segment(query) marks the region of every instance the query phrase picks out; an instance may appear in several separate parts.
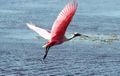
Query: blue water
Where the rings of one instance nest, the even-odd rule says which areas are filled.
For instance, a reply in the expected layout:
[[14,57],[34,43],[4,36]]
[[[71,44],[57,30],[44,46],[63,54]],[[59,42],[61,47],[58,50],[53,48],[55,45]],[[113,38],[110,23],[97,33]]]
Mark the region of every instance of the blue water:
[[[26,25],[27,22],[31,22],[38,25],[40,27],[50,30],[54,21],[61,10],[69,0],[48,0],[50,1],[40,0],[0,0],[0,55],[0,76],[55,76],[119,76],[120,74],[120,41],[120,1],[118,0],[79,0],[78,3],[78,8],[76,13],[72,21],[67,30],[66,36],[70,36],[72,33],[77,32],[88,35],[94,38],[95,37],[107,40],[103,43],[102,40],[96,40],[88,39],[86,40],[78,38],[75,39],[58,46],[52,47],[49,52],[47,59],[45,61],[45,65],[41,60],[44,54],[44,50],[46,50],[41,46],[47,41],[41,38],[39,39],[36,38],[37,34],[34,32],[28,29]],[[118,38],[116,39],[112,39],[112,41],[106,38],[107,35],[109,37],[115,36]]]

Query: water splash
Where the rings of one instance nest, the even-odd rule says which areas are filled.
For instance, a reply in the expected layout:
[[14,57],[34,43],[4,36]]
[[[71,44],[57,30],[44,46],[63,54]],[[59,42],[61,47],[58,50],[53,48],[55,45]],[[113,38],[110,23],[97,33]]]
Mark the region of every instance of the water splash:
[[86,40],[91,41],[97,43],[106,43],[110,44],[116,41],[119,41],[120,40],[120,36],[115,34],[110,34],[112,35],[96,35],[85,37],[81,37],[81,40]]

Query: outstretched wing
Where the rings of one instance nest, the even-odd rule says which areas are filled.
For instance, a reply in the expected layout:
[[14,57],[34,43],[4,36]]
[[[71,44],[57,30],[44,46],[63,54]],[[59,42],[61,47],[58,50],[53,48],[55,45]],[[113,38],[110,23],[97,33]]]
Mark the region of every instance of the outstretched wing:
[[37,33],[42,37],[48,40],[52,39],[51,38],[51,35],[49,31],[46,30],[38,27],[33,24],[31,24],[27,23],[27,25],[29,28]]
[[51,38],[54,39],[62,39],[64,36],[66,30],[68,26],[72,19],[72,18],[74,15],[76,11],[77,7],[77,1],[75,0],[71,3],[68,3],[64,8],[59,14],[53,25],[51,32]]

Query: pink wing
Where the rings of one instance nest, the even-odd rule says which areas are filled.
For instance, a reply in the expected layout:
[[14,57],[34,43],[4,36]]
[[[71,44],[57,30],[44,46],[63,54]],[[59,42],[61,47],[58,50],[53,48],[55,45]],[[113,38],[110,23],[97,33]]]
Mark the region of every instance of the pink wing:
[[37,33],[42,37],[48,40],[52,39],[51,38],[51,36],[50,32],[44,29],[38,27],[32,24],[27,23],[27,26],[31,29]]
[[63,39],[65,32],[68,26],[72,19],[72,18],[74,15],[76,11],[77,7],[77,1],[75,0],[74,1],[73,3],[68,3],[64,8],[59,14],[56,20],[53,25],[51,33],[51,39],[57,40],[55,39],[59,40],[57,39]]

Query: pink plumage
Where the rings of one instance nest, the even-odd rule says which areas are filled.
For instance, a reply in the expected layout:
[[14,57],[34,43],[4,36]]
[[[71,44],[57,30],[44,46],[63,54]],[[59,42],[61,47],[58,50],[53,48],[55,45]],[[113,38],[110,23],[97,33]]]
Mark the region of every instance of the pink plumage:
[[27,22],[27,26],[31,29],[36,32],[42,37],[48,40],[50,40],[43,46],[46,47],[45,55],[44,55],[43,59],[45,59],[47,55],[49,48],[55,45],[61,44],[62,43],[66,41],[68,41],[72,39],[77,36],[80,36],[80,34],[75,34],[70,38],[68,40],[65,36],[65,32],[74,15],[76,11],[77,7],[77,5],[78,5],[76,0],[72,0],[74,1],[72,3],[68,3],[59,14],[57,18],[53,24],[53,26],[50,33],[49,31],[48,31],[44,29],[38,27],[32,24],[28,24]]
[[57,41],[61,40],[60,41],[64,39],[65,32],[68,26],[71,21],[73,16],[74,16],[75,13],[77,8],[77,4],[76,0],[73,2],[75,3],[68,3],[64,8],[59,14],[53,25],[51,32],[51,39],[52,41],[59,40]]

